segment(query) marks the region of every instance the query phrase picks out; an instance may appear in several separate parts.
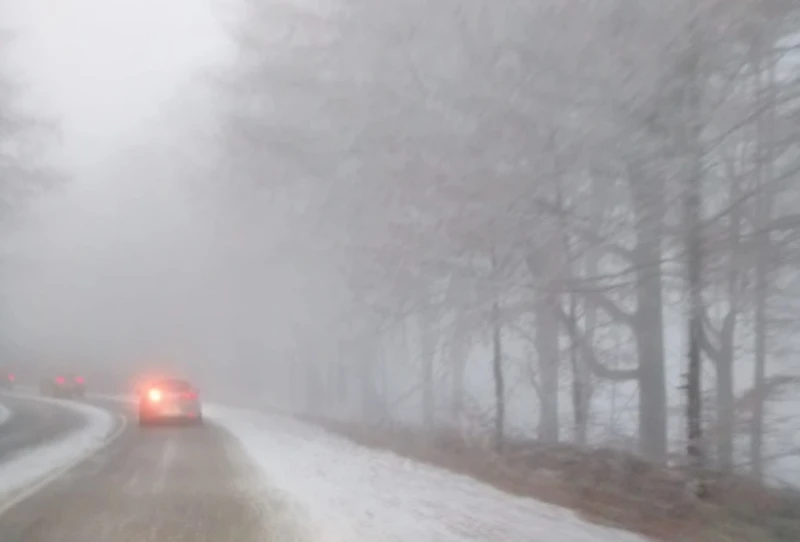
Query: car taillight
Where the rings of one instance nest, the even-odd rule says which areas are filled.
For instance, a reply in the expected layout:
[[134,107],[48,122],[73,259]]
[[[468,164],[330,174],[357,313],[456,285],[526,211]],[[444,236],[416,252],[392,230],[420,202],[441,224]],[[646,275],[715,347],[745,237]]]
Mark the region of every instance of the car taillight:
[[56,383],[59,384],[64,384],[65,380],[64,377],[59,376],[59,377],[56,378]]
[[75,377],[75,382],[80,384],[84,383],[84,378],[79,376],[77,377]]
[[150,389],[148,393],[148,397],[151,402],[160,402],[162,398],[162,394],[160,390],[153,388],[155,389]]
[[15,382],[15,375],[13,374],[8,374],[8,380],[13,382],[14,380]]
[[198,396],[197,392],[191,391],[187,391],[189,392],[183,392],[181,395],[182,398],[187,399],[196,399]]

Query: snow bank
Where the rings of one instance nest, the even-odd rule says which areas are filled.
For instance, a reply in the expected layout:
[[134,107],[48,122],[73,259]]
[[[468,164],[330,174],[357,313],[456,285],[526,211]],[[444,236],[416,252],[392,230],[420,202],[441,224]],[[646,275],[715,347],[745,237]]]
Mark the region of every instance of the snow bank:
[[67,468],[90,455],[105,445],[115,427],[113,416],[107,411],[90,405],[52,399],[38,398],[34,400],[56,404],[63,408],[72,410],[84,417],[87,424],[61,439],[50,442],[42,446],[21,450],[10,458],[0,463],[0,512],[6,504],[5,499],[15,499],[16,494],[41,481],[61,469]]
[[588,523],[569,510],[525,498],[510,495],[472,479],[403,458],[391,453],[371,450],[307,424],[287,418],[220,406],[207,406],[206,414],[229,430],[241,443],[248,454],[263,471],[269,492],[282,494],[290,502],[295,521],[305,527],[307,542],[456,542],[479,541],[528,542],[540,540],[557,540],[561,542],[642,542],[646,539],[637,535]]

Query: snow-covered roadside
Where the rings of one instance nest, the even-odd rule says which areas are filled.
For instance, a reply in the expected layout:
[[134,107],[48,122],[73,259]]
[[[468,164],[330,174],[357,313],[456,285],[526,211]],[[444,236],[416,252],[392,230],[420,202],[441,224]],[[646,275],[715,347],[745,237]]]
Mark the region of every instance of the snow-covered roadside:
[[89,456],[104,446],[112,435],[117,425],[111,413],[98,407],[80,403],[41,398],[28,399],[56,404],[63,408],[72,410],[86,419],[86,425],[62,438],[39,447],[25,449],[0,463],[0,513],[6,505],[8,499],[15,499],[18,493],[43,480],[62,469],[66,468]]
[[263,471],[268,490],[279,493],[288,500],[296,523],[303,525],[309,542],[457,542],[499,540],[506,542],[529,542],[537,540],[557,540],[561,542],[642,542],[647,539],[637,535],[588,523],[569,510],[525,498],[510,495],[472,479],[406,459],[390,453],[365,448],[313,426],[288,418],[210,404],[206,409],[207,416],[227,428],[241,443],[246,452]]
[[1,403],[0,404],[0,425],[6,424],[13,414],[11,410]]

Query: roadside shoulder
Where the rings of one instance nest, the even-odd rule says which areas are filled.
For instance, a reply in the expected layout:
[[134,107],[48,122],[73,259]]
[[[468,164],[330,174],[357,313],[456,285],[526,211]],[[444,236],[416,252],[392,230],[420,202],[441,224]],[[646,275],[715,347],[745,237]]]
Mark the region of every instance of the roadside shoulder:
[[231,432],[262,471],[266,485],[285,497],[294,515],[305,524],[308,540],[362,542],[371,541],[444,540],[449,542],[487,540],[503,540],[507,542],[527,542],[558,534],[560,540],[575,542],[643,542],[647,538],[630,532],[584,521],[567,508],[507,493],[473,478],[385,450],[371,449],[320,427],[286,416],[236,409],[209,407],[208,415]]

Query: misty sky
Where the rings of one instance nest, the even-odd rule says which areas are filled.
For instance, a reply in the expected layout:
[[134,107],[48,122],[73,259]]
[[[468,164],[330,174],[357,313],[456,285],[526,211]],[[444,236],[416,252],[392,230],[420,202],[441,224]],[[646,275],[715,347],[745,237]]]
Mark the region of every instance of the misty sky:
[[12,76],[21,83],[27,109],[58,122],[61,138],[59,160],[70,181],[67,185],[35,203],[11,243],[16,256],[5,272],[6,330],[11,329],[11,342],[33,345],[41,352],[80,351],[93,344],[97,349],[137,347],[136,342],[174,341],[176,335],[200,334],[210,324],[185,317],[198,311],[199,293],[208,289],[208,276],[215,272],[207,253],[208,235],[200,231],[202,223],[187,210],[187,194],[174,182],[177,159],[158,143],[158,135],[171,128],[171,108],[228,54],[226,28],[235,17],[233,0],[0,0],[2,26],[15,32],[10,60]]
[[233,7],[226,0],[23,0],[9,0],[3,18],[16,32],[14,55],[15,70],[25,84],[32,106],[59,120],[63,137],[64,159],[69,167],[83,173],[115,152],[124,141],[141,138],[165,101],[173,97],[189,79],[220,60],[225,53],[225,22]]

